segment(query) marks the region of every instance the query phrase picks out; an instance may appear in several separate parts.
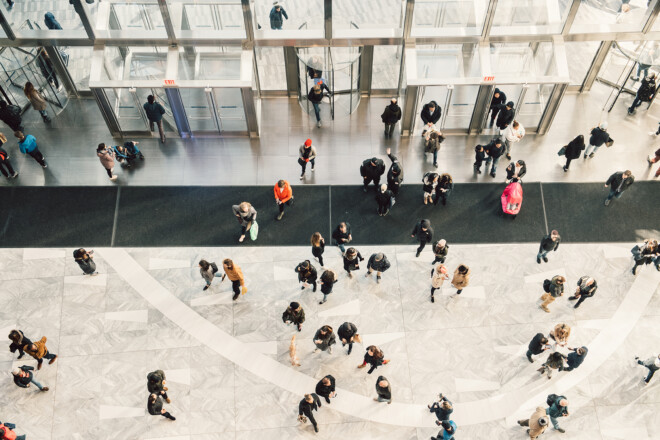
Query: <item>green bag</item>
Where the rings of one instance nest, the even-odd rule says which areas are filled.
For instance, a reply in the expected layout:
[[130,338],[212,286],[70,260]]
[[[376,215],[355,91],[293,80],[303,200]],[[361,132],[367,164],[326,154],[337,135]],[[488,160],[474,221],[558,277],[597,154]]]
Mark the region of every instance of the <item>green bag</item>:
[[558,156],[564,156],[566,152],[566,146],[564,146],[557,152]]
[[250,232],[250,236],[251,240],[255,241],[257,239],[259,230],[258,224],[255,219],[253,222],[249,232]]

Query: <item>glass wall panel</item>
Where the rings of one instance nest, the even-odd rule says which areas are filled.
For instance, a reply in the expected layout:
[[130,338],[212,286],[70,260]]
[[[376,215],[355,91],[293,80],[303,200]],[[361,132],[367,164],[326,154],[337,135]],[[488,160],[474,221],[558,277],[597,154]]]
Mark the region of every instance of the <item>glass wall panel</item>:
[[483,0],[479,1],[471,0],[416,0],[415,4],[413,22],[413,30],[420,31],[427,29],[432,29],[441,34],[456,35],[462,34],[467,35],[480,35],[483,27],[488,1]]
[[448,78],[455,77],[459,78],[468,77],[481,77],[478,47],[474,44],[465,43],[467,44],[443,45],[423,45],[417,46],[417,72],[418,78]]
[[136,94],[127,88],[106,88],[104,90],[109,102],[113,107],[116,116],[122,131],[148,131],[148,124],[143,113],[141,103],[137,98]]
[[188,121],[189,126],[192,132],[211,132],[219,130],[216,119],[211,108],[208,94],[204,89],[198,88],[181,88],[179,90]]
[[286,75],[284,52],[282,47],[257,47],[255,51],[256,53],[256,61],[261,90],[287,90]]
[[530,84],[527,88],[527,90],[523,99],[519,106],[517,113],[516,118],[522,125],[528,129],[538,127],[542,115],[548,102],[548,99],[555,86],[554,84]]
[[564,23],[571,3],[570,1],[552,0],[499,0],[497,6],[491,32],[492,35],[522,34],[556,34],[561,32]]
[[[445,124],[443,128],[450,129],[468,129],[474,109],[479,88],[479,85],[464,85],[454,87],[448,108],[442,110],[446,112]],[[445,103],[438,103],[442,106]]]
[[188,52],[181,48],[179,54],[179,79],[188,80],[215,79],[240,79],[241,53],[241,48],[238,46],[229,47],[198,47]]
[[624,31],[629,32],[640,31],[645,23],[648,6],[647,0],[630,0],[629,3],[618,0],[583,0],[579,8],[574,22],[570,30],[571,33],[614,32],[620,32]]
[[405,5],[405,1],[401,0],[379,0],[378,2],[370,1],[338,0],[333,0],[333,29],[381,29],[397,30],[393,35],[398,36],[402,35],[403,19],[403,13]]
[[552,43],[548,42],[537,42],[535,43],[499,43],[491,44],[491,66],[492,70],[495,75],[504,75],[519,76],[524,75],[538,77],[557,75],[557,70]]
[[[69,30],[80,30],[80,36],[86,36],[82,23],[78,14],[68,0],[29,0],[23,1],[19,0],[14,2],[13,6],[9,7],[5,4],[9,20],[14,30],[18,30],[25,31],[28,36],[30,30],[44,30],[51,29],[56,30],[59,28]],[[98,0],[91,4],[87,4],[88,10],[92,19],[95,19],[98,11]]]
[[154,34],[160,37],[166,36],[166,32],[160,10],[156,2],[142,2],[140,3],[111,3],[110,8],[109,29],[116,30],[143,30],[154,31]]
[[398,89],[398,84],[400,71],[401,55],[402,46],[397,45],[391,46],[374,46],[372,76],[372,89]]
[[[173,17],[175,28],[185,30],[217,31],[236,30],[244,30],[244,19],[240,0],[228,0],[207,4],[198,4],[191,0],[167,0],[171,7],[171,13]],[[181,16],[181,21],[176,18]]]
[[601,43],[597,41],[593,41],[591,42],[566,42],[566,52],[570,78],[570,85],[582,85],[582,84],[594,57]]
[[121,48],[114,46],[108,46],[104,48],[104,70],[102,74],[102,78],[112,80],[135,79],[165,79],[167,60],[167,48],[163,47],[151,47],[147,46],[141,47],[134,46]]
[[247,131],[247,126],[241,92],[241,89],[225,89],[217,88],[214,89],[217,114],[220,120],[221,131]]
[[[282,30],[323,30],[324,10],[323,0],[288,0],[284,2],[280,1],[280,9],[283,10],[287,17],[282,16]],[[270,30],[275,31],[279,22],[276,16],[271,20],[271,13],[275,8],[273,0],[251,0],[251,8],[257,29],[265,31],[264,36],[277,36]]]

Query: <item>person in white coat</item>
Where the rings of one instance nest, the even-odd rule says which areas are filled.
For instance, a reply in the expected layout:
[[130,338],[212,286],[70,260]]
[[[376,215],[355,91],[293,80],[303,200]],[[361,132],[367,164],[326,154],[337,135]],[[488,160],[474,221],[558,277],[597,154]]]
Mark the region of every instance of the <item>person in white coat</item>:
[[505,148],[505,152],[507,159],[511,160],[510,151],[512,144],[519,142],[525,135],[525,130],[522,124],[515,120],[514,120],[512,124],[506,127],[501,133],[504,138]]

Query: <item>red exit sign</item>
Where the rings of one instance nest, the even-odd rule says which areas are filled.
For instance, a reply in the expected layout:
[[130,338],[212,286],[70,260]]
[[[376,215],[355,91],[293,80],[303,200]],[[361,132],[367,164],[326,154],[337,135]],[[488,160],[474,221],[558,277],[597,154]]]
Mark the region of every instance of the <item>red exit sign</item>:
[[164,85],[167,86],[173,87],[176,86],[175,81],[176,80],[170,79],[165,79],[164,81]]
[[495,79],[495,77],[493,76],[484,76],[483,81],[486,82],[493,82]]

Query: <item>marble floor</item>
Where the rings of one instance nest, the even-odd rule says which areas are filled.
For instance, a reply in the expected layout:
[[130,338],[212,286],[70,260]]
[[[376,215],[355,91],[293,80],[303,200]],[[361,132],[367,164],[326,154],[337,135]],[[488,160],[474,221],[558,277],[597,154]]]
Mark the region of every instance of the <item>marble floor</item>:
[[[426,406],[441,391],[455,403],[456,439],[523,439],[527,436],[514,420],[529,416],[550,392],[568,396],[571,415],[561,422],[567,433],[548,432],[544,437],[594,440],[659,438],[660,377],[645,387],[640,381],[646,370],[634,364],[634,356],[649,357],[660,350],[660,272],[646,266],[633,278],[630,244],[562,244],[545,265],[535,263],[537,244],[464,246],[451,244],[447,265],[451,273],[461,262],[472,267],[470,286],[457,298],[448,282],[433,304],[428,300],[432,254],[428,247],[417,260],[414,246],[359,247],[365,257],[382,250],[393,264],[380,284],[363,276],[364,268],[351,280],[343,273],[339,250],[329,247],[325,253],[326,267],[336,270],[340,278],[326,304],[318,305],[322,294],[300,289],[293,269],[301,260],[313,258],[308,248],[95,248],[98,276],[82,277],[69,249],[0,249],[0,331],[21,328],[32,340],[47,336],[49,350],[60,355],[54,365],[45,365],[35,376],[51,389],[46,393],[14,387],[9,372],[14,366],[37,364],[30,357],[17,361],[7,349],[0,352],[1,385],[0,420],[16,423],[18,433],[33,439],[144,439],[193,440],[335,438],[356,439],[427,439],[438,431]],[[527,343],[538,332],[546,333],[559,321],[573,326],[569,346],[586,345],[591,350],[579,370],[555,374],[550,381],[535,371],[541,362],[529,364],[524,356]],[[538,308],[543,279],[565,274],[570,289],[583,274],[597,278],[599,292],[575,310],[565,296],[552,303],[549,315]],[[242,267],[249,292],[232,303],[230,284],[217,281],[205,292],[196,265],[200,258],[218,262],[229,257]],[[319,433],[296,421],[298,400],[326,373],[337,379],[338,397],[318,411]],[[324,323],[336,328],[346,320],[356,324],[364,340],[349,357],[339,345],[331,353],[313,353],[312,334]],[[166,371],[172,404],[165,407],[178,419],[174,422],[146,414],[146,373],[160,368]],[[301,302],[308,318],[297,338],[300,367],[289,366],[288,346],[295,329],[282,324],[281,315],[289,301]],[[379,345],[392,362],[370,374],[355,368],[369,344]],[[385,375],[393,385],[393,405],[373,403],[377,375]]]

